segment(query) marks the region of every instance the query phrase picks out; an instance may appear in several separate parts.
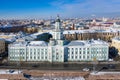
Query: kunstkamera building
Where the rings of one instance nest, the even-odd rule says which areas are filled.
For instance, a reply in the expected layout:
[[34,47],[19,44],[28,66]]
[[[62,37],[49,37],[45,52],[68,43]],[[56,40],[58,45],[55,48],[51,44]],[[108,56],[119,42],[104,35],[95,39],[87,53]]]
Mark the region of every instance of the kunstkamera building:
[[108,60],[108,48],[109,44],[104,41],[97,39],[99,40],[94,40],[94,39],[82,41],[80,40],[70,41],[64,40],[63,30],[61,28],[61,22],[59,18],[60,17],[57,17],[55,25],[55,29],[52,33],[53,37],[54,38],[50,39],[49,43],[48,43],[44,41],[28,41],[30,42],[25,41],[19,42],[15,42],[9,45],[8,48],[8,60],[11,61],[21,61],[30,62],[34,61],[39,62],[37,61],[50,62],[61,62],[78,61],[93,61],[95,60],[100,61],[104,61]]

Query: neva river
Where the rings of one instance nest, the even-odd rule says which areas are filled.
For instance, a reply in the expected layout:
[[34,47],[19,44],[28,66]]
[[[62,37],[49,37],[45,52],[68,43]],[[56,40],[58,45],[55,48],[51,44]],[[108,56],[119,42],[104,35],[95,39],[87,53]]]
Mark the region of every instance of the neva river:
[[31,77],[30,80],[86,80],[82,77],[54,77],[51,76],[47,77]]

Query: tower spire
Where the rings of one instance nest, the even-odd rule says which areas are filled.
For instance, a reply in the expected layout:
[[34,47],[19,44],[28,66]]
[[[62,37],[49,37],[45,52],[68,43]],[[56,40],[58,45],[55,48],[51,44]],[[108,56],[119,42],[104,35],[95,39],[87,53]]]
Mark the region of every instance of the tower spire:
[[59,14],[57,14],[57,17],[56,22],[60,22]]
[[57,19],[59,19],[59,14],[57,14]]
[[63,36],[62,35],[61,24],[61,20],[60,19],[58,14],[55,22],[55,29],[53,38],[57,40],[61,40]]

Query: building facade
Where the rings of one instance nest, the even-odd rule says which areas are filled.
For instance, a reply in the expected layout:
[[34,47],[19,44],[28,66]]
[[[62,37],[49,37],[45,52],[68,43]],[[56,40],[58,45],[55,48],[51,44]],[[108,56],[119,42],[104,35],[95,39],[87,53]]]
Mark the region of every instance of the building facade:
[[67,30],[69,31],[64,31],[63,35],[64,33],[64,35],[67,40],[83,40],[96,39],[100,39],[106,41],[111,41],[112,39],[113,38],[117,36],[120,36],[120,31],[118,30]]
[[75,41],[70,41],[64,40],[64,36],[61,27],[61,23],[59,18],[58,16],[55,25],[55,29],[52,33],[53,37],[54,38],[50,39],[49,43],[48,43],[44,41],[38,41],[22,42],[16,42],[12,44],[10,44],[8,48],[9,50],[9,55],[8,57],[9,61],[27,61],[25,62],[35,61],[52,62],[61,62],[78,61],[93,61],[95,60],[100,61],[104,61],[108,60],[108,47],[109,45],[105,42],[101,40],[92,40],[94,39],[83,41],[79,40]]
[[120,37],[116,37],[112,39],[112,41],[111,46],[116,47],[114,48],[118,49],[119,53],[120,56]]
[[0,39],[0,54],[5,52],[5,40],[4,39]]

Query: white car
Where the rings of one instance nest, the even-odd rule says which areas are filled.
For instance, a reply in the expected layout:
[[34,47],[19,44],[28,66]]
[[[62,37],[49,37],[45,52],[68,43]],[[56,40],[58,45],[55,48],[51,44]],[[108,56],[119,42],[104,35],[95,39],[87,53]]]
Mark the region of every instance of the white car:
[[83,71],[89,71],[89,68],[83,68]]

